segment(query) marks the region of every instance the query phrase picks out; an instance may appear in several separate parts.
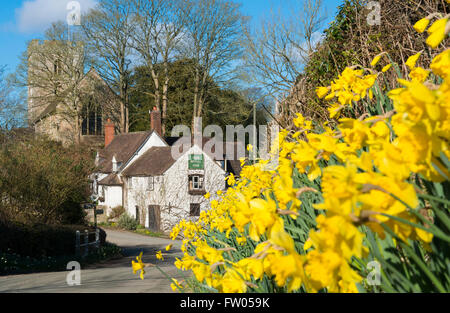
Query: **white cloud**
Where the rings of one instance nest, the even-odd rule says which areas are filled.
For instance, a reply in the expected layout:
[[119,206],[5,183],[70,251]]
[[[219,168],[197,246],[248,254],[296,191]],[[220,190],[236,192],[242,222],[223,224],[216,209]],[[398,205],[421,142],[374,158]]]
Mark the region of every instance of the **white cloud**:
[[[33,32],[40,32],[44,30],[54,22],[61,20],[65,22],[67,16],[70,11],[67,10],[67,4],[73,0],[30,0],[23,2],[22,7],[16,9],[16,20],[18,31],[25,33]],[[95,6],[96,2],[95,0],[76,0],[80,5],[81,11],[82,13]]]

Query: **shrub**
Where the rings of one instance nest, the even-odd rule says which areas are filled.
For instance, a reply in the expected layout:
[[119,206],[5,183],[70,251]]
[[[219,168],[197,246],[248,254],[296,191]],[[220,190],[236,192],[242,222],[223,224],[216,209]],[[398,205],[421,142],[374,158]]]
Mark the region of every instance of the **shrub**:
[[89,175],[93,169],[94,163],[87,149],[75,146],[65,147],[58,143],[47,139],[39,135],[34,134],[16,135],[12,132],[3,135],[0,151],[0,211],[3,219],[13,221],[32,224],[75,224],[84,223],[84,211],[79,205],[89,199]]
[[126,213],[124,213],[119,217],[118,224],[119,227],[128,230],[136,230],[138,226],[138,224],[135,218],[132,217]]
[[118,218],[125,213],[125,211],[124,207],[120,206],[116,206],[118,207],[114,207],[111,211],[111,215],[110,213],[109,219],[114,219]]
[[50,256],[40,257],[25,257],[11,251],[4,252],[0,251],[0,275],[22,274],[35,272],[58,271],[62,271],[66,270],[67,264],[72,261],[78,261],[83,267],[85,265],[120,256],[122,255],[122,248],[110,243],[106,243],[98,249],[90,251],[86,257],[74,256],[58,256],[54,257]]
[[[304,69],[304,73],[297,78],[297,84],[289,96],[280,107],[281,112],[277,120],[282,122],[286,128],[292,127],[296,113],[300,113],[304,116],[314,120],[323,122],[329,120],[326,109],[326,102],[316,97],[315,92],[316,87],[330,84],[346,67],[358,64],[362,67],[368,68],[373,58],[381,52],[388,52],[391,59],[395,62],[401,64],[404,57],[412,51],[426,50],[421,59],[422,66],[429,67],[432,58],[441,51],[428,49],[425,41],[426,33],[420,34],[414,30],[413,25],[421,18],[437,11],[442,12],[444,16],[450,12],[450,4],[444,1],[424,0],[419,2],[399,0],[377,0],[383,12],[389,12],[389,14],[381,14],[381,23],[375,27],[368,24],[366,20],[371,11],[366,8],[368,0],[345,0],[339,7],[334,20],[324,32],[324,37],[319,44],[316,51],[311,55]],[[382,90],[396,86],[396,75],[387,72],[379,83]],[[354,110],[345,112],[347,116],[358,117],[366,112],[359,104],[355,104]],[[400,67],[401,74],[405,76],[407,67]]]

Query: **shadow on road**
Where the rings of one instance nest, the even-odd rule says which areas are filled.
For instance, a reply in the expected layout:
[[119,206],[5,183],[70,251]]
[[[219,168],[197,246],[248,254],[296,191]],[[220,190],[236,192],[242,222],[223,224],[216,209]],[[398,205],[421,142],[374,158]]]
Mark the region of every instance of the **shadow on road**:
[[[88,269],[107,268],[112,268],[127,267],[131,268],[132,261],[137,259],[136,258],[142,251],[143,253],[142,261],[145,263],[149,263],[160,267],[164,267],[173,266],[175,261],[178,256],[179,259],[182,255],[181,249],[175,249],[168,251],[162,249],[160,245],[131,245],[125,246],[121,245],[123,257],[120,257],[99,263],[89,265],[84,268]],[[158,260],[156,257],[156,253],[161,250],[163,255],[164,260]]]

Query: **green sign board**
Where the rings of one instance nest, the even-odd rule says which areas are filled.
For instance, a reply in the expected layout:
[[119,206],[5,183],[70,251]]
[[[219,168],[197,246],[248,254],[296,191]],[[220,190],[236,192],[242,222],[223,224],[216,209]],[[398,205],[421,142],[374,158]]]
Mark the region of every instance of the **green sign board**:
[[203,155],[199,155],[191,154],[193,155],[189,155],[189,169],[192,170],[199,170],[204,169],[204,160]]

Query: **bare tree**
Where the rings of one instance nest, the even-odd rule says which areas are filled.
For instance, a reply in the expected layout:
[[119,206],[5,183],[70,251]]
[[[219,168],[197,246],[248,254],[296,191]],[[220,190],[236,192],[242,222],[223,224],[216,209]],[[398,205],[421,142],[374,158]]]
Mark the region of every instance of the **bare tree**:
[[195,117],[201,117],[204,109],[205,100],[209,86],[210,78],[213,78],[216,83],[222,83],[229,79],[233,64],[241,55],[241,50],[239,44],[239,39],[242,33],[242,26],[246,19],[240,14],[240,5],[230,1],[222,0],[191,0],[192,6],[187,14],[187,21],[181,51],[185,58],[193,60],[194,100],[193,121]]
[[82,28],[88,44],[99,58],[99,67],[101,76],[115,89],[117,90],[121,100],[120,107],[119,131],[123,133],[127,133],[129,129],[129,120],[128,116],[129,104],[130,74],[130,69],[132,53],[131,39],[132,32],[136,31],[133,22],[132,5],[129,1],[123,0],[101,0],[96,7],[83,17],[82,24]]
[[168,101],[168,88],[170,79],[169,74],[169,64],[176,58],[176,49],[181,39],[190,5],[188,1],[182,0],[164,1],[166,0],[134,0],[133,5],[135,10],[134,14],[136,25],[136,31],[132,32],[133,46],[140,55],[146,65],[149,69],[154,85],[154,94],[155,104],[162,112],[162,127],[163,133],[165,133]]
[[320,37],[319,32],[324,20],[322,8],[322,0],[302,0],[301,4],[290,9],[291,14],[290,19],[272,11],[270,18],[263,19],[260,26],[254,29],[246,27],[244,32],[245,36],[242,44],[245,49],[244,57],[245,67],[245,79],[250,83],[260,86],[277,101],[281,101],[288,94],[295,84],[309,58],[312,54]]
[[25,98],[23,94],[23,91],[14,87],[9,79],[5,75],[5,67],[0,66],[0,130],[5,129],[7,130],[13,128],[25,125],[26,119],[26,111]]

